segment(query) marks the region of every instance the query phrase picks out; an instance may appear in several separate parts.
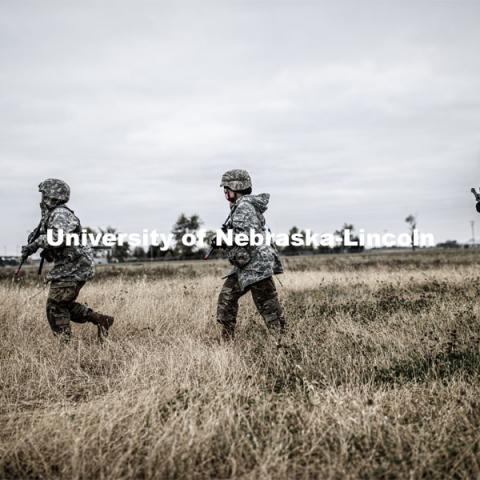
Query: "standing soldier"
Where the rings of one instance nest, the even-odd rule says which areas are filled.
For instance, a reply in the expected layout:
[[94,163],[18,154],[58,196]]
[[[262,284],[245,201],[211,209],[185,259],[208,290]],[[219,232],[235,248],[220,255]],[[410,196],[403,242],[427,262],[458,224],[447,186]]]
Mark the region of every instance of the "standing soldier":
[[[264,244],[257,246],[231,246],[228,251],[228,258],[234,269],[226,278],[218,299],[217,312],[217,320],[222,326],[222,337],[226,340],[233,339],[238,309],[238,302],[241,297],[250,290],[257,309],[262,316],[269,330],[278,333],[283,333],[286,328],[286,324],[273,279],[274,274],[284,273],[277,251],[270,245]],[[234,236],[240,233],[249,234],[254,232],[265,235],[266,231],[263,213],[267,210],[270,195],[265,193],[253,196],[251,178],[246,170],[230,170],[223,174],[220,186],[224,188],[225,199],[230,203],[230,214],[225,226],[233,231]]]
[[47,179],[38,186],[42,196],[40,205],[42,217],[37,238],[22,247],[22,256],[25,258],[42,248],[42,257],[55,263],[47,276],[50,286],[46,308],[47,318],[54,334],[60,336],[66,341],[70,340],[71,333],[70,320],[77,323],[83,323],[90,322],[97,326],[100,341],[108,334],[108,330],[113,323],[114,318],[94,312],[89,306],[75,302],[81,289],[94,275],[94,261],[92,251],[89,246],[77,245],[67,246],[63,244],[55,247],[48,244],[47,239],[47,230],[51,230],[53,239],[57,240],[60,229],[64,234],[73,233],[80,234],[82,229],[79,220],[71,209],[66,205],[70,196],[70,188],[64,181],[56,179]]

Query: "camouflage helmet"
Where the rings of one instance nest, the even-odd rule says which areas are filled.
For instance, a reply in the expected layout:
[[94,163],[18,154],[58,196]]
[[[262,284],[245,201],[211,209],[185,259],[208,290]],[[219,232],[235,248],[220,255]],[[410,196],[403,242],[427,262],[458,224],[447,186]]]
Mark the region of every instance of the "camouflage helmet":
[[239,169],[233,169],[235,170],[230,170],[224,173],[222,177],[220,186],[229,188],[233,191],[242,191],[252,187],[251,177],[247,171]]
[[49,178],[40,183],[39,190],[45,197],[58,200],[64,203],[68,202],[70,195],[70,188],[67,183],[61,180]]

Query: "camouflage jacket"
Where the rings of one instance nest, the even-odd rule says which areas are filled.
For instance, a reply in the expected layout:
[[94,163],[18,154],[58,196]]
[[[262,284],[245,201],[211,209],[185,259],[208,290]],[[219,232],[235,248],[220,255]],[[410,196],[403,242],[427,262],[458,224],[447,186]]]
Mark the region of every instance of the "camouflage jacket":
[[[233,270],[228,276],[236,274],[241,289],[243,290],[252,284],[277,274],[283,273],[283,268],[276,249],[272,246],[264,244],[257,246],[234,246],[229,249],[228,256],[230,263],[235,266]],[[265,220],[263,214],[267,210],[270,194],[263,193],[258,195],[247,195],[243,196],[232,205],[229,219],[227,222],[227,228],[232,229],[234,234],[243,233],[249,235],[251,230],[252,232],[266,234]]]
[[65,205],[60,205],[45,213],[42,220],[40,231],[40,235],[33,243],[39,248],[44,249],[46,259],[54,262],[54,266],[47,276],[47,280],[52,281],[62,280],[63,281],[86,281],[93,277],[95,272],[93,252],[90,246],[67,246],[63,244],[57,247],[50,246],[47,241],[47,230],[52,230],[54,240],[58,239],[58,231],[63,230],[64,235],[68,233],[75,233],[80,234],[82,229],[79,220],[75,215],[73,211]]

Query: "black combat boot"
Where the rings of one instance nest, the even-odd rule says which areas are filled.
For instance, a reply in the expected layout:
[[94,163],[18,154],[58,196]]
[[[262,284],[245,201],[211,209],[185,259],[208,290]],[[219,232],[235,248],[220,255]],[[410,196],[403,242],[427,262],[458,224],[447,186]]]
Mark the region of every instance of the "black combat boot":
[[90,321],[97,326],[98,330],[98,337],[101,341],[108,336],[108,329],[112,326],[114,321],[114,317],[105,315],[92,311],[89,317]]

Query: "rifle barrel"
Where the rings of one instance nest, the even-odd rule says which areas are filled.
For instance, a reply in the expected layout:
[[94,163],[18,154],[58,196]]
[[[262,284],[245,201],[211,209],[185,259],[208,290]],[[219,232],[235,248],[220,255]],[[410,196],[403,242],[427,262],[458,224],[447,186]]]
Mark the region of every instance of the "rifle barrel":
[[22,267],[26,260],[26,259],[27,258],[22,256],[21,261],[15,273],[16,278],[18,276],[20,272]]
[[41,258],[37,274],[40,275],[41,275],[42,272],[45,259],[45,258],[42,254]]
[[206,254],[203,259],[206,260],[208,260],[210,256],[213,252],[214,251],[214,247],[210,247],[210,248]]

